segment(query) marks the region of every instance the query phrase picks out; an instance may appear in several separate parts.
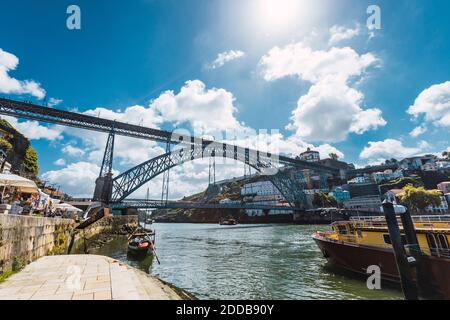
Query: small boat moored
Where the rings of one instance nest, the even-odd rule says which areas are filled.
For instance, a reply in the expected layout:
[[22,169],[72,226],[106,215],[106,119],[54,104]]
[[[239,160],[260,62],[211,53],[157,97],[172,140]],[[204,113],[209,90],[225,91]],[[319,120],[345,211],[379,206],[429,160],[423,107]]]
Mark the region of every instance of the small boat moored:
[[220,220],[219,224],[222,225],[236,225],[238,223],[237,220],[231,217],[228,217],[230,218]]
[[142,256],[140,255],[146,255],[149,251],[152,252],[154,251],[155,239],[155,234],[152,230],[152,232],[146,232],[136,233],[131,236],[133,236],[132,240],[129,241],[128,246],[128,253],[130,254]]

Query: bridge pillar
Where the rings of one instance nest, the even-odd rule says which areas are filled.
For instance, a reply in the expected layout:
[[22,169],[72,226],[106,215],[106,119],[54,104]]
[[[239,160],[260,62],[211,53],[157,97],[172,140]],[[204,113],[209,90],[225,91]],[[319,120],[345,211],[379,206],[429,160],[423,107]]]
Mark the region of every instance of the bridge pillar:
[[96,180],[93,198],[94,201],[99,201],[108,205],[112,196],[113,179],[112,178],[113,153],[114,149],[114,137],[115,139],[114,129],[112,129],[108,136],[105,150],[101,168],[99,176]]
[[112,193],[112,188],[113,184],[112,173],[109,173],[105,176],[96,178],[95,187],[93,199],[95,201],[99,201],[107,204],[110,202]]

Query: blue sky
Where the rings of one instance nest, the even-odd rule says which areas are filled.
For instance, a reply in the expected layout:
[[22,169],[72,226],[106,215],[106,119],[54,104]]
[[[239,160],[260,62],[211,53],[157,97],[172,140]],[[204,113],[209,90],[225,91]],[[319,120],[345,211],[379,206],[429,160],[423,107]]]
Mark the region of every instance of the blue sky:
[[[417,153],[439,152],[450,147],[448,132],[450,125],[450,43],[450,23],[447,15],[450,10],[449,1],[318,1],[288,0],[210,1],[200,0],[178,1],[171,0],[97,1],[2,1],[0,13],[0,48],[20,61],[5,71],[5,61],[12,61],[10,56],[0,58],[0,94],[19,99],[33,99],[39,102],[53,98],[61,101],[55,108],[71,109],[169,129],[175,127],[200,128],[207,132],[216,129],[277,129],[281,132],[280,152],[295,154],[309,146],[318,147],[324,155],[331,151],[338,152],[346,161],[364,165],[388,157],[400,158]],[[29,136],[39,155],[41,176],[80,196],[91,192],[79,181],[68,184],[80,172],[89,172],[85,179],[92,179],[99,161],[103,136],[95,134],[27,123],[16,124]],[[114,169],[119,172],[163,150],[155,144],[123,140]],[[370,32],[366,26],[367,6],[377,4],[381,10],[381,29]],[[194,192],[192,185],[204,185],[205,165],[194,167],[195,176],[179,173],[179,178],[188,181],[182,187]],[[66,9],[73,3],[81,8],[81,30],[68,30]],[[339,117],[338,124],[327,125],[327,114]],[[26,80],[33,81],[40,88],[33,91],[24,85]],[[239,174],[234,168],[223,172],[224,177]],[[10,78],[22,81],[12,88]],[[137,104],[145,109],[127,109]],[[171,95],[163,95],[166,90],[173,91]],[[227,120],[214,121],[218,117]]]

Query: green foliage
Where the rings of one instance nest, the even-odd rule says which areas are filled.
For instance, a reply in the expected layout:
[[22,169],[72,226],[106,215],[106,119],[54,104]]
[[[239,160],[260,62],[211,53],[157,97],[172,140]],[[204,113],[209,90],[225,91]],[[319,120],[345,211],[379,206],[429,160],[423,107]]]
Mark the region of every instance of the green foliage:
[[5,119],[0,119],[0,126],[2,126],[6,128],[13,129],[15,132],[15,130],[8,121],[4,120]]
[[422,187],[415,187],[409,184],[403,188],[404,193],[400,195],[401,202],[405,205],[412,211],[418,212],[422,211],[429,206],[439,206],[441,202],[440,196],[440,192],[437,190],[427,190]]
[[4,281],[8,278],[14,273],[12,270],[9,270],[5,271],[1,273],[0,274],[0,283],[4,282]]
[[335,153],[329,153],[329,157],[334,160],[338,160],[339,158],[339,156]]
[[0,149],[2,149],[7,153],[9,153],[11,151],[13,147],[11,143],[5,139],[4,138],[0,138]]
[[31,172],[35,175],[36,175],[37,177],[39,168],[38,167],[38,158],[36,153],[32,146],[30,144],[26,150],[25,156],[24,159],[24,165],[27,170]]
[[25,267],[26,263],[25,260],[21,257],[17,256],[13,258],[12,269],[13,272],[17,272],[21,270]]
[[333,197],[327,194],[322,192],[319,192],[314,194],[313,203],[314,206],[319,207],[333,207],[337,206],[337,200]]
[[380,185],[381,192],[384,193],[392,189],[401,189],[407,185],[410,184],[416,187],[424,186],[423,185],[423,183],[420,177],[416,176],[412,176],[410,177],[403,177],[393,180],[390,181]]

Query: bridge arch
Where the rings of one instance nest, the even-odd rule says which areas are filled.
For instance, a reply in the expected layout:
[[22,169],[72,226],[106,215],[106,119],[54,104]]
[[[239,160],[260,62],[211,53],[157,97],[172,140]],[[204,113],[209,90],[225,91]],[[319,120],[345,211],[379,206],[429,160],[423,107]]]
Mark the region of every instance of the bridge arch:
[[165,171],[187,162],[199,159],[213,157],[220,157],[232,159],[245,163],[252,167],[259,172],[268,176],[277,174],[278,168],[278,163],[277,159],[272,159],[271,154],[259,152],[252,152],[247,148],[235,147],[231,150],[227,150],[224,144],[213,144],[203,146],[199,146],[193,145],[176,149],[172,151],[146,161],[120,174],[112,180],[111,202],[119,202],[123,200],[146,183]]

